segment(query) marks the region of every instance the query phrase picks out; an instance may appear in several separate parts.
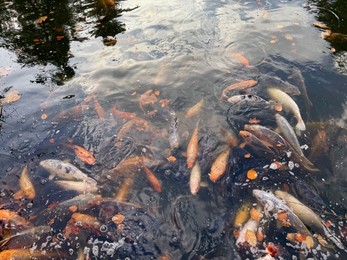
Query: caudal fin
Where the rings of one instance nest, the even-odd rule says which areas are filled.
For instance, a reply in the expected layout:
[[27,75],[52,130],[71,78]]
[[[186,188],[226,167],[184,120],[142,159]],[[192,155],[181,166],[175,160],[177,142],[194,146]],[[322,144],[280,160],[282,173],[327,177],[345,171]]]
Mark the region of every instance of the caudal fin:
[[301,118],[299,119],[298,120],[298,124],[297,122],[296,128],[301,131],[305,131],[306,129],[306,127],[304,122]]

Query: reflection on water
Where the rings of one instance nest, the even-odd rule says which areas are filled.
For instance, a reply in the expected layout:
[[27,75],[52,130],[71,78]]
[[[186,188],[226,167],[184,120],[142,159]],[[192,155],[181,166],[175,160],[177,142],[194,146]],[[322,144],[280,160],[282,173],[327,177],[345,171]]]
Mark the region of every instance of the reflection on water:
[[[312,25],[318,18],[334,32],[345,34],[344,12],[339,1],[334,4],[312,1],[304,5],[299,1],[223,1],[219,2],[189,1],[173,1],[163,3],[147,0],[117,2],[100,0],[96,2],[1,2],[1,50],[0,72],[1,100],[0,157],[2,178],[0,220],[2,224],[0,245],[1,253],[72,259],[116,257],[122,259],[256,259],[270,254],[268,249],[274,246],[278,252],[276,256],[286,259],[292,257],[345,258],[346,234],[345,212],[347,205],[344,179],[346,131],[345,118],[346,85],[344,48],[322,39],[320,33],[325,31]],[[287,156],[288,143],[260,143],[246,137],[243,125],[259,123],[275,131],[276,113],[280,113],[295,127],[299,116],[273,102],[268,87],[276,87],[289,94],[297,104],[307,129],[298,136],[305,158],[299,155]],[[258,203],[252,193],[252,189],[287,190],[320,216],[331,233],[324,233],[318,224],[305,223],[310,230],[302,228],[288,210],[273,212],[268,219],[264,211],[259,222],[256,207],[249,215],[250,205]],[[191,195],[190,189],[199,179],[187,163],[192,157],[199,162],[202,174],[197,196]],[[52,170],[42,162],[49,159],[60,160]],[[221,177],[218,170],[224,167],[226,173]]]

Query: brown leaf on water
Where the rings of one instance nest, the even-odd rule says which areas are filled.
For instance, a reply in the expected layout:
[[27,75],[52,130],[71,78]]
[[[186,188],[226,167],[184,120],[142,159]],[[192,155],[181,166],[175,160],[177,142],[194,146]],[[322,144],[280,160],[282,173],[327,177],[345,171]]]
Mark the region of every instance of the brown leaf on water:
[[246,242],[248,242],[251,246],[255,247],[257,243],[257,238],[255,233],[251,230],[247,230],[246,233],[245,238]]
[[10,104],[8,103],[12,103],[19,100],[21,96],[19,92],[20,91],[14,90],[10,90],[9,92],[5,93],[5,97],[4,102]]
[[42,24],[45,20],[46,22],[46,19],[49,17],[47,16],[43,16],[39,17],[35,22],[38,24]]
[[147,91],[141,95],[139,100],[139,104],[142,110],[144,111],[144,106],[148,105],[149,104],[153,104],[158,101],[158,100],[155,94],[153,94],[153,90],[149,90]]
[[42,120],[44,120],[48,118],[47,114],[42,114],[41,117]]

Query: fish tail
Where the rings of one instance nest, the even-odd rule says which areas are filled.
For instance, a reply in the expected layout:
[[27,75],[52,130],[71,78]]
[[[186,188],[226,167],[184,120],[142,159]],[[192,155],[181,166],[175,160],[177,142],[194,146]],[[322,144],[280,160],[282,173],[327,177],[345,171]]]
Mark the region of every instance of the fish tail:
[[346,253],[347,251],[347,250],[345,246],[343,244],[338,237],[337,237],[326,227],[324,223],[322,223],[325,235],[340,249],[345,251]]
[[298,117],[298,122],[296,126],[297,129],[301,131],[305,131],[306,129],[305,123],[304,122],[301,117]]

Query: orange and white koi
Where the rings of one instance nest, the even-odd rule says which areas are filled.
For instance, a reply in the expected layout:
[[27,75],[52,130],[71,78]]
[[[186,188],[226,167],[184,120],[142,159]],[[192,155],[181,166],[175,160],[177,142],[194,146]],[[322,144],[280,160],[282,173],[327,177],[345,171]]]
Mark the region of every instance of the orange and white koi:
[[254,86],[259,82],[255,80],[243,80],[245,81],[240,81],[230,85],[223,90],[221,97],[221,99],[224,98],[228,98],[227,93],[229,91],[234,90],[238,91],[243,90],[250,88]]

